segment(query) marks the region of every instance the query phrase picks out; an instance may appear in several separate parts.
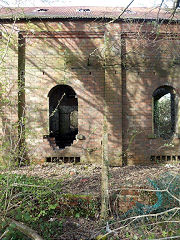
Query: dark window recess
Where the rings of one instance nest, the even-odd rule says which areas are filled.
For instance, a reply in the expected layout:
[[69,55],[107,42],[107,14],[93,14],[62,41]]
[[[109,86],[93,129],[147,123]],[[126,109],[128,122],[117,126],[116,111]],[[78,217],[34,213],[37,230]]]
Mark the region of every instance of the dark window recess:
[[49,126],[50,132],[49,137],[55,140],[55,145],[57,146],[61,149],[65,148],[66,146],[70,146],[76,138],[76,136],[78,132],[78,102],[77,97],[75,92],[70,86],[66,85],[58,85],[52,89],[49,93]]
[[154,134],[159,137],[161,137],[165,139],[168,139],[172,137],[175,131],[175,92],[173,88],[169,86],[163,86],[156,89],[153,94],[154,106],[153,120],[154,122]]
[[57,162],[72,163],[76,163],[80,162],[80,157],[47,157],[46,160],[46,162],[52,162],[59,163]]
[[40,9],[34,10],[37,12],[47,12],[49,9],[42,8]]
[[77,12],[90,12],[91,10],[87,8],[88,9],[81,9],[83,8],[79,9],[78,8]]

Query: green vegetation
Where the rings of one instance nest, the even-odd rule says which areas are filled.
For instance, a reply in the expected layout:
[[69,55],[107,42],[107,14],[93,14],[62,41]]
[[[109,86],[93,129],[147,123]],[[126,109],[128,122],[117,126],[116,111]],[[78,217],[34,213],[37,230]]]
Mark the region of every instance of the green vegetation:
[[[91,217],[91,218],[95,217],[96,212],[99,211],[99,207],[93,197],[84,195],[61,194],[61,181],[40,179],[36,177],[28,177],[24,175],[16,175],[0,174],[0,210],[1,214],[0,217],[6,219],[7,217],[23,223],[35,230],[45,239],[50,239],[62,234],[63,217],[70,216],[77,218],[82,217],[86,218]],[[25,240],[29,239],[16,230],[15,227],[12,223],[8,229],[9,233],[2,239],[7,240],[11,239],[16,240],[20,239]],[[1,221],[0,226],[0,234],[2,234],[4,230],[4,225],[6,225],[6,221]]]
[[[57,239],[64,233],[64,225],[67,219],[86,219],[97,220],[97,216],[100,216],[100,198],[94,198],[93,196],[89,195],[66,194],[61,191],[63,183],[61,180],[43,179],[36,177],[6,173],[7,174],[0,174],[0,236],[8,229],[9,232],[1,239],[6,240],[31,240],[17,229],[16,226],[13,222],[7,227],[7,222],[12,219],[22,223],[34,230],[45,240],[53,239]],[[121,238],[130,240],[137,239],[150,239],[175,236],[179,236],[179,221],[180,217],[179,212],[179,202],[172,197],[174,196],[179,200],[179,182],[180,178],[177,176],[173,176],[167,173],[155,180],[156,184],[160,190],[167,189],[173,195],[171,196],[166,192],[162,192],[162,203],[161,207],[150,213],[145,217],[132,211],[132,214],[123,218],[123,213],[119,211],[118,217],[113,216],[113,212],[109,218],[109,226],[111,230],[121,227],[118,231],[118,236],[114,235],[110,235],[104,238],[113,240]],[[157,196],[147,191],[142,192],[141,197],[144,196],[144,199],[151,199],[145,204],[152,205],[156,204]],[[100,231],[98,237],[106,233],[103,223],[101,223]],[[133,208],[138,208],[138,203],[135,207]],[[84,240],[87,238],[81,238]]]

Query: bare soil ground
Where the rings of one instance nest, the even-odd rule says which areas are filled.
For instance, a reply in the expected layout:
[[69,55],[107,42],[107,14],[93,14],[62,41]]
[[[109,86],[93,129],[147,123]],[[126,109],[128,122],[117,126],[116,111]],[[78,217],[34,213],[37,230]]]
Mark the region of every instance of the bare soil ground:
[[[18,168],[10,172],[13,174],[20,174],[30,176],[36,176],[42,178],[46,178],[59,179],[63,180],[62,193],[83,194],[89,194],[98,195],[100,194],[101,172],[101,166],[94,164],[79,164],[65,163],[61,164],[55,163],[43,163],[45,164],[24,167]],[[171,172],[177,175],[180,171],[180,162],[175,164],[163,164],[159,165],[157,164],[146,166],[136,166],[114,167],[110,167],[109,173],[109,177],[110,191],[116,190],[121,187],[149,186],[147,178],[154,179],[160,177],[163,173],[167,172]]]

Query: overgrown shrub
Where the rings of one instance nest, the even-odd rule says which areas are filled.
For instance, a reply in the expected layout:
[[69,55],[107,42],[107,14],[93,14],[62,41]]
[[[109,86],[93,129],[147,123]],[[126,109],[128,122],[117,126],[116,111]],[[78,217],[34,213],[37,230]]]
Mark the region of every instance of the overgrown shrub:
[[[53,237],[62,233],[63,219],[66,216],[71,216],[76,218],[83,217],[89,217],[93,218],[99,210],[99,207],[97,203],[92,197],[84,195],[62,194],[61,191],[61,186],[62,182],[59,180],[55,180],[41,179],[37,177],[30,177],[23,175],[0,174],[0,218],[8,217],[20,222],[22,222],[26,224],[39,233],[45,239],[51,239],[53,235]],[[20,239],[27,240],[28,238],[23,236],[21,233],[16,230],[11,226],[9,229],[9,234],[6,235],[6,239],[14,239],[12,240]],[[3,220],[0,224],[0,235],[4,231],[3,224]]]

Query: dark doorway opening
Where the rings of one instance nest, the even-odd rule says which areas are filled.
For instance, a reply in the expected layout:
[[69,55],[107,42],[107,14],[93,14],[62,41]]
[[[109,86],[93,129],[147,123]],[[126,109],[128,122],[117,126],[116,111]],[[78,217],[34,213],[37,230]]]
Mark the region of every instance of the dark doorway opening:
[[67,85],[58,85],[53,88],[50,91],[48,95],[49,99],[49,123],[50,137],[55,138],[56,147],[57,146],[61,149],[65,148],[66,146],[70,146],[76,138],[76,136],[78,132],[78,101],[77,96],[73,88]]

